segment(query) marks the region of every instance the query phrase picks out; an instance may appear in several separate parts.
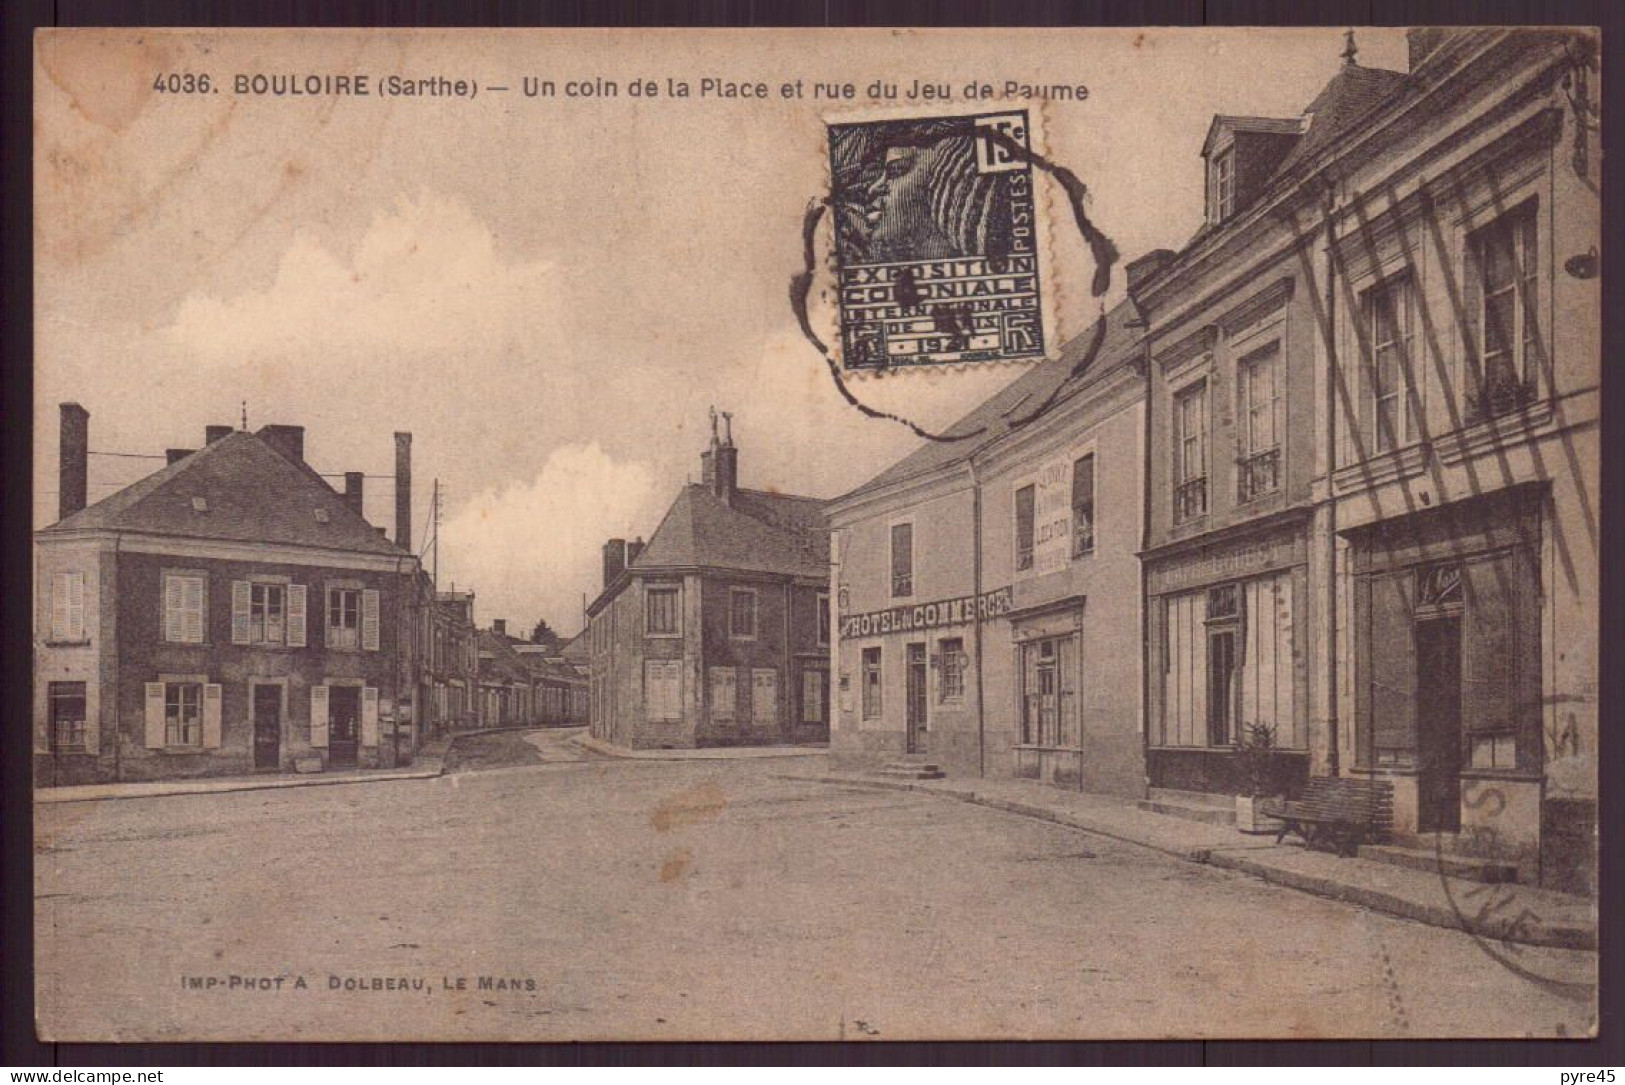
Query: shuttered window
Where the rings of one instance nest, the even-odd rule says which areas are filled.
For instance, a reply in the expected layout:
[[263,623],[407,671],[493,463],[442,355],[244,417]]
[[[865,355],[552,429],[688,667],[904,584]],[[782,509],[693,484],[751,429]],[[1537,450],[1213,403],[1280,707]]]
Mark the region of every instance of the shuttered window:
[[735,669],[731,667],[711,667],[710,672],[711,715],[713,720],[731,723],[736,717],[737,690]]
[[1462,715],[1464,729],[1472,735],[1474,761],[1491,761],[1474,767],[1503,768],[1532,767],[1538,764],[1542,713],[1540,590],[1536,557],[1523,548],[1462,563],[1465,610],[1462,634]]
[[165,573],[163,577],[163,634],[166,641],[173,643],[190,643],[199,644],[204,643],[206,594],[205,578],[198,574]]
[[819,670],[805,670],[803,674],[802,705],[801,722],[807,724],[823,723],[825,719],[825,694],[826,672]]
[[681,704],[681,662],[673,660],[646,660],[644,666],[644,689],[647,719],[663,723],[682,719]]
[[56,642],[75,643],[86,640],[85,573],[78,571],[56,573],[52,578],[51,617],[51,640]]
[[1355,621],[1361,637],[1357,645],[1356,712],[1366,731],[1359,758],[1363,762],[1385,763],[1410,758],[1416,747],[1415,705],[1417,676],[1413,621],[1414,577],[1407,571],[1371,577],[1357,587]]
[[778,718],[777,697],[777,670],[770,668],[757,668],[752,671],[752,696],[751,700],[752,722],[759,725],[769,725],[776,724]]

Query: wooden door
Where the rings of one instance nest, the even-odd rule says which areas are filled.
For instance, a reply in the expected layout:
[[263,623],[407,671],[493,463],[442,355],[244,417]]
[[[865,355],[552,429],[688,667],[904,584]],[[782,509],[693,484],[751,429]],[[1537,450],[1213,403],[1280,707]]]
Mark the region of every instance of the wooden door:
[[274,685],[257,684],[252,686],[253,750],[253,762],[255,770],[274,770],[280,768],[281,736],[281,710],[282,688]]
[[924,753],[928,750],[927,664],[925,643],[912,643],[907,646],[907,675],[906,702],[908,753]]
[[1457,832],[1460,828],[1462,745],[1461,621],[1456,616],[1419,621],[1416,627],[1417,667],[1418,681],[1416,695],[1418,794],[1418,830],[1424,832]]

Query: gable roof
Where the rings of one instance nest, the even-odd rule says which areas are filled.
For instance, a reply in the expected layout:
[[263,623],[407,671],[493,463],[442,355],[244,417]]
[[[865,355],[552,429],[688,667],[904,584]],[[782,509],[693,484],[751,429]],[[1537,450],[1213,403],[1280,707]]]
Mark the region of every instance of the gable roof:
[[636,570],[669,567],[717,567],[744,571],[824,577],[828,574],[828,536],[823,510],[824,502],[819,499],[744,489],[737,490],[730,505],[704,484],[686,484],[645,548],[629,566]]
[[1202,157],[1208,156],[1221,131],[1225,130],[1269,134],[1298,135],[1303,132],[1303,121],[1300,117],[1278,118],[1216,114],[1213,118],[1201,149]]
[[[356,513],[307,465],[296,464],[256,435],[238,430],[40,531],[41,536],[89,530],[124,531],[178,537],[316,547],[394,556],[407,554]],[[206,512],[194,508],[194,498],[204,498]]]
[[1105,336],[1092,364],[1074,379],[1070,371],[1086,355],[1099,321],[1063,345],[1058,356],[1038,363],[944,431],[944,436],[978,433],[959,441],[930,441],[838,500],[843,500],[965,461],[1011,432],[1010,420],[1021,418],[1043,403],[1060,385],[1069,384],[1060,394],[1066,398],[1098,382],[1133,359],[1143,331],[1132,323],[1139,314],[1132,302],[1125,299],[1104,315]]
[[1351,131],[1370,113],[1393,96],[1408,80],[1406,73],[1348,63],[1330,80],[1305,111],[1308,124],[1303,137],[1284,158],[1274,176],[1284,175],[1301,162]]

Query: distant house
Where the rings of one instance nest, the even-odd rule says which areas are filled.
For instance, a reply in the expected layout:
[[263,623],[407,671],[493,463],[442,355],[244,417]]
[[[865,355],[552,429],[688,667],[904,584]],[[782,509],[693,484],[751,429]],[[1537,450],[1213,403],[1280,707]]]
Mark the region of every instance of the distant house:
[[480,726],[489,728],[519,725],[533,722],[533,687],[530,667],[515,649],[516,642],[506,634],[505,621],[497,618],[492,628],[478,631],[478,669]]
[[604,547],[604,590],[588,608],[592,735],[619,746],[653,748],[828,741],[829,665],[828,535],[821,500],[739,488],[738,455],[730,434],[720,438],[713,427],[710,447],[702,456],[702,482],[684,486],[648,544],[611,538]]
[[[165,468],[86,508],[89,412],[71,402],[61,406],[61,520],[35,534],[36,582],[34,752],[36,781],[44,785],[293,770],[300,761],[328,767],[386,766],[410,760],[418,737],[412,726],[417,561],[409,548],[410,498],[398,500],[395,541],[361,517],[362,475],[351,472],[341,495],[305,462],[303,427],[275,425],[253,433],[209,426],[202,448],[172,450]],[[410,434],[397,434],[397,477],[410,478]]]
[[432,692],[429,713],[430,731],[435,734],[478,727],[478,633],[473,620],[474,592],[450,590],[436,593],[430,615],[431,626],[428,656]]
[[585,670],[566,661],[561,654],[564,642],[552,644],[517,643],[513,647],[530,669],[533,687],[533,721],[539,724],[550,725],[585,723],[588,717],[588,682]]

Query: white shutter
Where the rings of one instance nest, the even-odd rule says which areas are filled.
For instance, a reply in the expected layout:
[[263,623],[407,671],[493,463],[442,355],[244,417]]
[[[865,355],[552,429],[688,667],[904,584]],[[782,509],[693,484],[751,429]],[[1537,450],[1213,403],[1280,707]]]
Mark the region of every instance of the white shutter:
[[777,719],[777,690],[776,685],[777,671],[773,669],[755,669],[753,673],[752,706],[752,723],[775,723]]
[[232,613],[231,636],[233,644],[250,644],[251,583],[246,581],[232,581]]
[[85,621],[85,594],[86,578],[83,572],[68,573],[67,639],[76,642],[86,640]]
[[735,671],[730,667],[712,667],[710,671],[711,683],[711,719],[721,722],[734,720],[737,701]]
[[161,682],[146,682],[145,687],[145,719],[144,746],[149,749],[162,749],[165,745],[165,685]]
[[375,651],[379,649],[379,592],[374,589],[365,589],[362,593],[362,646],[364,650]]
[[50,640],[59,642],[68,640],[70,595],[70,583],[73,573],[55,573],[52,583]]
[[189,576],[182,578],[184,622],[181,639],[188,643],[202,643],[204,639],[204,581],[202,577]]
[[203,747],[213,749],[219,748],[222,743],[222,688],[220,684],[210,683],[203,686],[202,722],[203,726]]
[[171,642],[179,642],[183,640],[184,627],[183,616],[183,578],[173,575],[165,575],[164,580],[164,640]]
[[305,585],[290,584],[287,589],[287,646],[292,647],[305,647],[307,643],[307,590]]
[[311,720],[310,724],[311,734],[310,743],[312,747],[325,748],[328,744],[328,687],[323,684],[311,687]]
[[373,687],[366,687],[362,689],[361,712],[361,746],[376,747],[379,743],[379,713],[378,690]]

